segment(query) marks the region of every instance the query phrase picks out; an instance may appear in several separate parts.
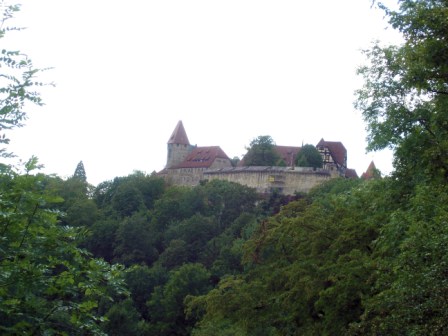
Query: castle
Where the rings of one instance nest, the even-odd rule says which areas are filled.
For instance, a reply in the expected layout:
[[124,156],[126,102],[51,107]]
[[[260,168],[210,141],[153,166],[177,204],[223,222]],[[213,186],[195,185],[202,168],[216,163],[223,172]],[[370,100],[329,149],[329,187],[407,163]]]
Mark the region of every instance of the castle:
[[192,146],[189,141],[182,121],[179,121],[167,143],[167,162],[165,168],[158,174],[165,178],[168,182],[174,185],[193,186],[197,185],[203,180],[219,179],[242,184],[254,188],[260,193],[266,194],[275,190],[283,194],[291,195],[297,192],[307,192],[315,186],[329,179],[337,177],[358,178],[356,171],[347,168],[347,152],[342,142],[332,142],[321,139],[316,146],[323,159],[323,168],[294,167],[295,160],[301,148],[292,146],[275,146],[276,151],[282,159],[286,166],[243,166],[244,158],[238,166],[233,166],[231,161],[224,151],[218,146],[210,146],[204,147]]

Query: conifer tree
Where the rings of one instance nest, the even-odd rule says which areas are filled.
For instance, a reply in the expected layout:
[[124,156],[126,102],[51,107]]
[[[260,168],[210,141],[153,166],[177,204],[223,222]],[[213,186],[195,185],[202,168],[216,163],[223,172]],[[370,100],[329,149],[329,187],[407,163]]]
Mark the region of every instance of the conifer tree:
[[83,161],[80,161],[77,166],[74,173],[73,177],[82,181],[83,182],[87,182],[87,179],[85,169],[83,163]]

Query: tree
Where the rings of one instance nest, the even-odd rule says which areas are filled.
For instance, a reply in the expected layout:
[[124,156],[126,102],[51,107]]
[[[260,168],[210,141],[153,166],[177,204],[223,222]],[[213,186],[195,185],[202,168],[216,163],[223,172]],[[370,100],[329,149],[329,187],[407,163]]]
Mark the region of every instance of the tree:
[[0,190],[1,194],[0,209],[2,216],[0,231],[2,240],[0,252],[0,330],[4,335],[56,333],[71,333],[74,329],[84,333],[100,333],[101,316],[98,311],[98,304],[102,298],[110,299],[113,293],[124,293],[124,282],[121,265],[112,266],[101,260],[91,258],[88,252],[79,247],[79,242],[83,240],[87,230],[58,224],[58,213],[51,205],[63,200],[45,187],[46,176],[41,174],[32,175],[38,164],[34,157],[25,164],[25,174],[19,174],[11,169],[0,172]]
[[151,322],[155,327],[154,334],[161,335],[189,335],[195,321],[187,319],[184,310],[184,300],[189,295],[200,295],[206,293],[210,288],[209,281],[210,273],[200,264],[184,264],[178,269],[171,272],[168,282],[162,287],[157,287],[148,303],[149,310],[151,315]]
[[248,149],[247,153],[243,159],[244,165],[249,166],[272,166],[279,165],[281,158],[275,150],[275,144],[273,140],[270,136],[259,136],[252,140]]
[[155,288],[155,287],[164,285],[168,279],[168,273],[165,268],[159,265],[155,265],[150,268],[144,265],[134,265],[129,268],[125,275],[126,277],[126,283],[131,293],[131,297],[135,306],[144,319],[149,319],[149,312],[146,304]]
[[[148,209],[152,209],[156,200],[161,197],[165,189],[165,183],[163,179],[154,175],[156,174],[147,175],[142,172],[136,171],[134,173],[124,177],[117,177],[112,181],[106,181],[99,184],[95,189],[93,193],[93,197],[99,208],[108,211],[113,207],[124,215],[129,212],[133,212],[143,205]],[[133,205],[125,205],[129,200]],[[132,193],[135,193],[139,195],[132,196]],[[123,204],[120,204],[122,199]]]
[[74,173],[73,177],[76,179],[78,179],[86,184],[87,180],[85,169],[82,161],[80,161],[77,166]]
[[108,319],[105,324],[105,328],[104,328],[108,335],[112,336],[131,335],[137,335],[139,331],[139,323],[140,316],[136,308],[132,305],[132,301],[130,299],[117,303],[111,307],[106,316]]
[[364,86],[358,91],[355,105],[363,114],[368,130],[368,149],[377,150],[390,147],[395,149],[395,175],[404,177],[409,181],[418,181],[423,179],[436,180],[446,183],[448,179],[448,122],[448,49],[448,38],[446,2],[433,0],[399,0],[399,10],[393,11],[380,4],[378,5],[384,9],[391,25],[403,34],[404,42],[401,46],[382,47],[377,43],[369,50],[365,51],[369,63],[357,71],[364,77]]
[[[2,70],[0,77],[2,81],[2,86],[0,89],[0,131],[4,131],[23,126],[23,121],[28,117],[24,109],[27,103],[33,103],[40,106],[43,105],[39,92],[34,91],[34,87],[44,85],[36,81],[35,77],[42,70],[34,68],[32,61],[25,55],[17,51],[9,51],[2,48],[0,59],[0,66]],[[0,17],[0,39],[4,38],[7,33],[20,30],[19,28],[7,26],[7,21],[13,17],[15,13],[19,11],[20,5],[10,5],[4,1],[0,1]],[[4,132],[0,137],[0,144],[5,145],[9,143],[9,139]],[[3,157],[11,156],[11,153],[7,153],[6,146],[0,149],[0,155]]]
[[114,255],[116,260],[123,263],[128,266],[137,263],[144,263],[147,265],[151,265],[158,257],[158,253],[155,247],[155,237],[150,227],[150,221],[148,217],[140,213],[135,214],[126,218],[121,222],[116,233]]
[[307,144],[303,146],[302,147],[299,152],[296,159],[296,165],[299,167],[305,167],[322,168],[323,164],[322,156],[316,148],[315,146],[308,144]]
[[[98,306],[101,299],[111,300],[113,295],[126,295],[121,265],[110,265],[102,260],[92,258],[88,252],[78,246],[86,234],[86,230],[58,224],[60,213],[55,205],[63,200],[49,186],[49,177],[35,172],[40,168],[37,158],[33,157],[22,167],[15,167],[1,163],[0,168],[0,247],[0,333],[4,335],[83,334],[102,334],[100,326],[104,320],[99,311]],[[16,127],[21,127],[27,115],[24,109],[29,102],[42,106],[42,101],[38,92],[33,91],[34,87],[40,85],[34,78],[39,71],[33,68],[32,62],[20,52],[2,49],[0,59],[0,67],[2,68],[0,94],[0,131],[10,130]],[[18,29],[5,24],[19,9],[19,5],[8,5],[3,0],[0,4],[1,15],[0,40],[7,33]],[[5,134],[0,135],[0,144],[5,145],[10,141]],[[6,147],[0,149],[0,157],[10,156]]]
[[235,156],[231,159],[231,161],[232,167],[236,167],[240,161],[241,161],[239,157]]
[[119,185],[116,189],[112,199],[112,206],[119,216],[124,217],[130,216],[140,210],[144,208],[143,196],[138,188],[129,183]]
[[47,188],[51,188],[55,194],[57,194],[63,198],[63,202],[57,205],[57,209],[65,213],[61,220],[64,224],[72,226],[90,226],[94,223],[98,216],[98,212],[96,204],[89,196],[89,191],[90,187],[87,182],[79,178],[73,176],[65,180],[58,177],[52,177],[48,179]]
[[387,182],[381,180],[365,182],[360,180],[356,186],[351,180],[339,179],[338,187],[325,194],[316,193],[313,201],[303,198],[285,205],[278,214],[265,220],[245,244],[243,261],[245,272],[232,276],[223,276],[217,287],[205,295],[187,299],[187,312],[205,312],[198,325],[198,334],[205,334],[212,325],[220,325],[230,330],[236,329],[244,335],[287,335],[291,334],[318,335],[346,335],[351,323],[358,321],[363,313],[363,299],[371,294],[376,262],[372,262],[372,248],[379,231],[379,224],[388,219],[387,205],[391,204]]
[[377,277],[374,294],[365,298],[365,311],[360,321],[352,326],[352,335],[442,335],[448,333],[448,296],[445,285],[448,260],[446,249],[448,242],[448,209],[446,205],[448,201],[447,186],[419,186],[407,205],[393,212],[390,216],[391,220],[382,228],[382,234],[376,242],[376,251],[377,257],[374,262],[378,265]]
[[446,204],[446,192],[448,177],[448,56],[447,1],[400,0],[398,10],[392,10],[379,3],[391,25],[403,34],[403,45],[382,47],[378,43],[365,52],[370,63],[358,71],[364,78],[364,87],[358,91],[356,107],[361,110],[368,127],[369,149],[374,150],[390,147],[395,149],[393,181],[388,183],[395,193],[394,202],[399,203],[399,207],[389,213],[389,219],[382,224],[381,234],[375,242],[375,263],[379,266],[372,295],[365,300],[365,311],[358,323],[352,325],[351,335],[405,334],[422,335],[438,335],[447,333],[448,329],[446,312],[448,299],[444,284],[446,280],[446,246],[448,211]]

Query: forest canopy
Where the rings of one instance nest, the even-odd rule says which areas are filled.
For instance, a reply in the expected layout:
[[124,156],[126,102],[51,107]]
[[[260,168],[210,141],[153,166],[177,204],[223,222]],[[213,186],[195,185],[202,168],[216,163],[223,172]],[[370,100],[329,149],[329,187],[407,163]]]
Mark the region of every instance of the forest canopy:
[[[224,181],[203,181],[195,187],[173,186],[157,175],[138,171],[92,186],[87,181],[88,175],[81,160],[69,179],[40,173],[38,159],[33,157],[20,167],[1,162],[0,173],[0,334],[7,335],[255,335],[448,335],[448,294],[446,285],[448,270],[448,150],[448,38],[446,1],[401,0],[396,11],[379,4],[392,26],[403,34],[404,44],[382,47],[378,42],[365,52],[367,63],[358,70],[364,84],[357,92],[355,106],[363,114],[368,130],[368,147],[373,150],[389,147],[394,149],[394,173],[386,177],[377,176],[371,180],[334,178],[305,195],[257,194],[254,189]],[[25,102],[42,103],[33,83],[38,72],[29,59],[14,51],[3,51],[1,66],[12,71],[0,93],[1,131],[19,128],[26,117]],[[260,137],[251,143],[255,159],[279,160],[270,153],[274,141],[268,137]],[[18,6],[2,6],[4,22],[18,11]],[[8,155],[6,135],[2,141],[2,158]],[[10,32],[4,24],[0,37]]]

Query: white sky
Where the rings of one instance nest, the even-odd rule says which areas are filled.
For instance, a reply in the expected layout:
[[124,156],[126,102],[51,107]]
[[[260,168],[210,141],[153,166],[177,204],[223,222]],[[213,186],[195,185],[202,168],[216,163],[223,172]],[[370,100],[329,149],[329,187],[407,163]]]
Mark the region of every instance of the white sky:
[[42,89],[45,107],[31,108],[26,127],[10,132],[11,144],[9,148],[24,160],[35,154],[45,166],[45,172],[65,177],[72,175],[79,161],[83,160],[89,182],[95,184],[140,170],[148,173],[161,170],[166,162],[166,143],[178,121],[182,119],[191,143],[201,146],[219,145],[229,157],[242,156],[251,140],[260,135],[270,135],[278,145],[299,146],[303,143],[316,144],[322,138],[329,141],[341,141],[348,150],[348,165],[361,175],[373,159],[380,170],[387,174],[391,169],[391,153],[365,153],[365,128],[360,113],[353,108],[354,92],[363,82],[354,73],[363,60],[360,50],[368,47],[374,39],[395,43],[397,36],[383,19],[383,13],[371,8],[369,0],[320,1],[170,0],[159,1],[141,0],[22,0],[22,10],[17,15],[17,23],[28,28],[2,40],[2,48],[11,49],[17,48],[29,55],[37,67],[55,67],[40,78],[55,82],[56,86]]

